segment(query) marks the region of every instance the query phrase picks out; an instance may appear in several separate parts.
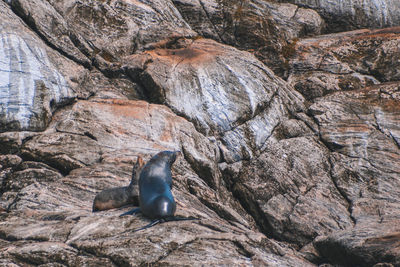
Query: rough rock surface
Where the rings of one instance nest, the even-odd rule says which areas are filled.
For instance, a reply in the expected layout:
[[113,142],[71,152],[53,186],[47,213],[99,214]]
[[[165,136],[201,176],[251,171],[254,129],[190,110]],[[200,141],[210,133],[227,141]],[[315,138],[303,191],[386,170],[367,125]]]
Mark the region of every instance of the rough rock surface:
[[357,90],[367,86],[383,82],[396,81],[400,80],[399,66],[400,44],[400,27],[375,30],[360,30],[342,33],[324,35],[313,38],[309,38],[298,41],[293,47],[293,55],[290,60],[289,66],[289,76],[288,81],[309,100],[342,90]]
[[289,2],[303,7],[315,9],[327,22],[328,30],[337,32],[341,31],[358,29],[363,28],[382,28],[400,25],[400,2],[396,0],[338,0],[334,1],[326,0],[278,0],[278,2]]
[[251,54],[220,44],[208,39],[188,40],[189,44],[183,44],[183,48],[157,49],[130,57],[126,59],[128,63],[123,67],[131,77],[143,86],[151,101],[165,104],[194,123],[198,130],[209,136],[217,136],[222,143],[223,155],[226,161],[231,162],[254,156],[262,147],[276,126],[291,113],[304,109],[302,104],[303,98],[283,81],[274,74]]
[[[0,146],[0,266],[136,266],[143,265],[184,266],[399,266],[400,172],[400,93],[398,28],[375,30],[369,29],[318,36],[324,31],[325,23],[315,11],[291,4],[257,0],[241,1],[186,0],[156,1],[138,0],[86,1],[0,0],[0,67]],[[182,154],[173,166],[173,194],[177,202],[177,216],[194,216],[199,220],[167,222],[139,232],[132,232],[150,221],[142,215],[119,217],[128,207],[92,213],[91,208],[96,193],[106,188],[124,186],[129,183],[134,162],[140,155],[145,161],[161,150],[181,150]],[[340,5],[328,13],[321,12],[330,31],[336,27],[330,18],[342,16]],[[344,25],[355,25],[351,16],[343,16]],[[399,11],[395,3],[388,1],[392,15]],[[348,1],[350,6],[360,5],[355,1]]]
[[310,9],[302,8],[292,4],[282,3],[275,3],[271,1],[259,0],[242,1],[226,0],[198,0],[194,1],[182,0],[173,0],[173,1],[191,27],[202,36],[237,47],[242,50],[247,50],[252,52],[278,75],[282,77],[285,73],[285,68],[287,64],[286,55],[293,41],[300,37],[317,35],[321,33],[325,26],[323,19],[314,11]]
[[27,27],[21,21],[7,6],[4,2],[0,2],[2,26],[0,30],[0,132],[16,130],[24,130],[37,131],[44,130],[50,121],[52,113],[56,107],[73,99],[75,95],[72,89],[74,85],[74,74],[81,72],[83,68],[62,57],[58,53],[51,49]]

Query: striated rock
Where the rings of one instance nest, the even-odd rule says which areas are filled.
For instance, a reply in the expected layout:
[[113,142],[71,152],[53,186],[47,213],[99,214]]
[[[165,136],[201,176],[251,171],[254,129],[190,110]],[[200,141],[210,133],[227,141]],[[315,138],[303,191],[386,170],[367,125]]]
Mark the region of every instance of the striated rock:
[[236,47],[242,50],[246,50],[251,51],[278,75],[280,76],[284,75],[287,68],[287,56],[293,41],[300,37],[315,35],[320,34],[324,27],[324,22],[316,12],[310,9],[300,8],[295,5],[287,4],[275,3],[271,1],[257,0],[247,1],[236,1],[226,0],[222,1],[212,0],[199,0],[195,1],[179,0],[172,0],[180,11],[184,18],[197,33],[204,37],[213,39]]
[[66,1],[48,1],[38,0],[31,2],[16,0],[9,3],[18,14],[40,34],[46,41],[56,46],[57,50],[61,50],[69,57],[80,63],[88,66],[92,64],[106,72],[124,56],[128,55],[153,43],[171,36],[193,36],[194,33],[183,19],[170,1],[155,1],[147,2],[118,0],[106,2],[92,1],[83,2],[74,0]]
[[249,53],[240,51],[207,39],[197,39],[192,41],[188,40],[189,44],[181,48],[157,49],[127,58],[125,68],[127,73],[134,79],[144,86],[150,100],[156,103],[165,103],[179,114],[183,115],[195,124],[196,128],[207,135],[221,136],[225,161],[237,161],[244,157],[252,157],[262,146],[271,134],[273,130],[289,113],[302,109],[302,97],[277,77],[265,66]]
[[[325,24],[315,11],[291,4],[257,0],[246,1],[180,0],[166,1],[124,0],[102,1],[13,1],[1,1],[1,28],[4,76],[2,88],[13,88],[1,97],[4,101],[16,97],[21,105],[36,116],[23,128],[10,109],[0,116],[6,122],[0,125],[0,266],[103,266],[176,265],[283,266],[399,266],[398,240],[400,157],[398,45],[398,29],[364,30],[319,36]],[[173,181],[172,193],[177,203],[177,216],[194,217],[198,220],[166,222],[138,232],[132,232],[150,222],[143,215],[119,217],[128,207],[92,213],[92,203],[96,194],[104,189],[128,185],[134,163],[139,156],[146,160],[161,150],[180,150],[182,154],[172,167]],[[35,104],[27,103],[31,100],[38,91]],[[20,72],[35,67],[35,73]],[[287,80],[278,79],[271,69]],[[7,73],[19,75],[12,79]]]
[[267,148],[258,158],[252,161],[236,163],[237,167],[229,167],[225,169],[225,176],[230,178],[229,185],[235,195],[253,216],[262,230],[274,237],[295,243],[301,247],[310,242],[317,236],[327,234],[334,231],[351,227],[353,223],[347,210],[347,202],[336,188],[331,176],[327,149],[313,138],[304,136],[277,141],[269,141]]
[[[396,200],[400,195],[398,189],[400,171],[398,163],[400,159],[399,134],[399,100],[398,93],[399,84],[385,84],[347,93],[335,94],[320,99],[308,109],[320,127],[320,138],[333,152],[330,162],[336,166],[333,170],[333,175],[338,187],[351,204],[352,217],[362,220],[366,215],[373,216],[397,215],[398,205]],[[339,167],[341,162],[345,167]]]
[[[355,228],[339,232],[316,242],[319,251],[334,262],[349,265],[371,265],[381,262],[388,262],[398,264],[398,254],[397,245],[390,240],[396,240],[398,230],[394,221],[398,221],[399,215],[399,183],[400,171],[398,163],[400,159],[400,148],[399,144],[400,128],[399,118],[400,111],[399,82],[368,87],[364,89],[350,92],[333,94],[316,100],[309,110],[320,127],[320,138],[332,151],[329,161],[332,166],[332,177],[340,192],[349,204],[348,209],[356,224]],[[335,258],[338,254],[342,254],[341,259]]]
[[0,15],[2,26],[0,32],[0,108],[0,132],[25,130],[36,131],[44,130],[48,124],[55,109],[59,106],[71,101],[75,96],[73,89],[76,84],[76,73],[84,70],[81,67],[66,59],[61,57],[58,53],[48,48],[37,36],[33,34],[11,10],[4,2],[0,2],[0,7],[3,11]]
[[400,25],[400,21],[399,17],[400,13],[400,3],[395,0],[340,0],[336,1],[322,0],[278,0],[278,2],[289,2],[304,7],[316,10],[327,22],[328,31],[335,32],[365,28],[382,28]]
[[400,257],[399,244],[399,231],[398,218],[394,219],[384,219],[379,221],[365,222],[356,225],[354,229],[346,231],[341,231],[326,238],[321,238],[316,241],[316,245],[323,255],[333,262],[346,266],[353,266],[357,265],[362,266],[398,266]]
[[[211,189],[191,170],[191,166],[199,170],[199,174],[207,174],[208,165],[218,161],[218,153],[212,152],[216,145],[195,131],[193,125],[172,113],[168,108],[139,101],[108,100],[80,101],[71,106],[57,112],[47,131],[25,142],[22,151],[23,158],[30,158],[37,161],[58,162],[55,166],[66,176],[55,179],[48,175],[37,174],[32,183],[17,187],[22,174],[14,171],[14,178],[5,180],[9,185],[1,198],[2,205],[9,198],[8,214],[1,214],[0,237],[8,242],[4,244],[5,253],[0,254],[1,262],[21,264],[63,264],[69,266],[79,266],[83,264],[127,265],[132,266],[139,263],[176,264],[176,257],[182,258],[183,262],[190,265],[197,264],[200,256],[206,264],[215,265],[220,263],[254,265],[258,264],[313,266],[286,245],[270,240],[253,230],[251,219],[242,215],[241,205],[233,206],[234,201],[224,200],[222,194]],[[136,233],[131,231],[149,223],[141,216],[118,217],[124,211],[114,210],[92,213],[91,206],[95,194],[106,186],[126,184],[129,180],[135,155],[143,155],[146,160],[157,151],[164,149],[179,149],[183,149],[185,158],[179,158],[173,168],[174,184],[173,193],[177,202],[177,216],[197,216],[199,221],[170,222]],[[32,168],[42,165],[50,170],[55,170],[38,162],[21,161],[17,157],[7,156],[7,167],[26,165]],[[56,161],[65,155],[87,166],[73,166],[64,172],[64,162]],[[59,136],[81,138],[73,139],[82,146],[78,151],[72,142],[64,143],[53,142]],[[215,210],[231,219],[231,223],[221,219],[210,207],[214,201],[226,207]],[[91,162],[93,156],[100,157],[98,162]],[[85,139],[93,140],[84,148]],[[29,221],[20,219],[29,216]],[[12,191],[17,193],[11,198]]]
[[[193,160],[205,164],[213,158],[215,162],[216,153],[209,153],[216,150],[201,135],[195,132],[193,126],[184,126],[178,127],[179,124],[183,125],[188,122],[177,116],[166,108],[141,101],[111,100],[98,100],[94,101],[80,101],[66,110],[55,115],[54,122],[50,126],[54,131],[48,130],[48,133],[33,138],[25,143],[22,149],[22,155],[28,158],[50,162],[58,169],[66,173],[75,168],[82,167],[103,161],[112,161],[117,159],[122,151],[129,151],[129,153],[153,154],[161,150],[185,150],[192,155]],[[63,144],[69,143],[67,149]],[[200,142],[199,138],[205,140]]]
[[400,79],[397,66],[399,61],[399,28],[390,28],[379,30],[361,30],[349,32],[326,35],[302,40],[296,43],[294,48],[293,56],[290,61],[290,68],[288,81],[308,99],[313,99],[334,92],[344,90],[357,90],[373,84],[378,84],[379,82],[396,81]]

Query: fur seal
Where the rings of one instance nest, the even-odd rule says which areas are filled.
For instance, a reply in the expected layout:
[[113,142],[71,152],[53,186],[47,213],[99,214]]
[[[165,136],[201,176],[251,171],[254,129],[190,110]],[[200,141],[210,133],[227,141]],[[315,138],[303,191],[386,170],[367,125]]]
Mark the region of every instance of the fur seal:
[[137,184],[137,180],[144,165],[145,165],[143,160],[139,155],[133,168],[131,181],[129,185],[124,187],[121,187],[106,189],[97,194],[94,199],[92,210],[93,212],[105,210],[114,208],[118,208],[128,204],[137,204],[138,194]]
[[177,155],[181,153],[178,151],[162,151],[151,158],[141,171],[139,181],[139,207],[120,215],[120,216],[136,214],[140,212],[148,218],[152,219],[151,223],[141,228],[134,230],[137,231],[142,230],[150,227],[156,224],[168,221],[191,220],[194,218],[180,218],[174,216],[176,209],[176,203],[171,191],[172,185],[172,180],[171,165],[175,162]]

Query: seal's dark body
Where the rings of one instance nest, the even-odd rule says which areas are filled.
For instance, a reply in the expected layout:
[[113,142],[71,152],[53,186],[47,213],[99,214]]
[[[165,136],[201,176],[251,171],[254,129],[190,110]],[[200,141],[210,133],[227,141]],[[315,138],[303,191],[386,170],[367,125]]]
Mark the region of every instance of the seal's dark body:
[[147,217],[153,219],[161,219],[175,216],[176,204],[171,191],[172,185],[172,180],[171,165],[175,162],[177,153],[180,152],[164,151],[154,156],[142,169],[139,180],[139,197],[140,211]]
[[174,216],[176,209],[176,203],[171,191],[172,185],[172,180],[171,165],[175,162],[177,155],[181,152],[175,151],[163,151],[154,156],[143,168],[141,171],[139,181],[139,201],[140,207],[127,212],[119,216],[136,214],[140,212],[152,220],[149,224],[133,231],[134,232],[148,228],[160,223],[168,221],[175,221],[192,220],[196,218],[188,218],[176,217]]

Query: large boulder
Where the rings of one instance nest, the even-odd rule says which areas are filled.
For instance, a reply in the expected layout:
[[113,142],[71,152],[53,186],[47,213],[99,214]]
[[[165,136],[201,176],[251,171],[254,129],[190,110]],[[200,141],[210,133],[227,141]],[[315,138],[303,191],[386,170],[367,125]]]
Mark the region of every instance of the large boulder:
[[124,68],[128,75],[134,80],[141,84],[152,102],[165,104],[194,123],[197,129],[208,136],[216,136],[221,140],[224,159],[229,162],[237,161],[243,158],[253,157],[270,136],[275,127],[291,113],[304,110],[302,97],[252,55],[228,46],[220,44],[209,39],[186,40],[180,47],[160,48],[128,57]]

